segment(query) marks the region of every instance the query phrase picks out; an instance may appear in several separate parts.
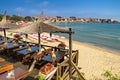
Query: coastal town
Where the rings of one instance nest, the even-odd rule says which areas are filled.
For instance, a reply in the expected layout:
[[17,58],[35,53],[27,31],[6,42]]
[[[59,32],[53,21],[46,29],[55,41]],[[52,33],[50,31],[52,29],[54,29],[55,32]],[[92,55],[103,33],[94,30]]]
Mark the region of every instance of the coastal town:
[[[67,22],[65,23],[75,22],[90,23],[120,23],[118,20],[111,19],[107,19],[95,18],[81,18],[73,16],[68,17],[56,16],[44,16],[43,18],[44,22],[49,23],[58,23]],[[25,23],[28,23],[26,25],[32,23],[33,22],[35,21],[40,17],[36,16],[28,16],[22,17],[24,16],[13,15],[11,16],[7,15],[7,21],[10,22],[14,23],[14,22],[18,24],[19,25],[20,25],[24,24],[25,26],[24,22]],[[0,16],[0,22],[1,20],[3,15],[1,13]]]
[[87,23],[91,22],[96,23],[119,23],[119,21],[112,19],[107,19],[93,18],[78,18],[74,16],[71,16],[66,18],[66,17],[57,16],[55,17],[45,17],[45,20],[50,20],[50,22],[83,22]]

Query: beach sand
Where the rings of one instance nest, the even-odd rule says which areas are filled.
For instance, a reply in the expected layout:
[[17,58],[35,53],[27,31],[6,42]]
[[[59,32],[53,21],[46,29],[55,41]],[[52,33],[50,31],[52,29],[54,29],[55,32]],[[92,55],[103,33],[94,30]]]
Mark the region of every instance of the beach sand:
[[[106,72],[104,71],[111,70],[113,74],[116,74],[120,72],[120,53],[119,53],[112,51],[102,48],[98,47],[88,44],[80,42],[74,41],[72,42],[73,46],[73,50],[79,50],[79,62],[78,66],[82,68],[80,71],[80,72],[84,73],[85,78],[88,80],[105,80],[105,78],[101,75],[104,73]],[[47,42],[43,40],[42,39],[42,44],[53,46],[57,46],[60,42]],[[65,39],[61,38],[58,40],[65,42],[66,45],[67,43],[67,47],[69,42],[68,39]],[[30,37],[29,36],[29,41],[32,40],[30,41],[35,42],[37,43],[38,41],[33,39]]]

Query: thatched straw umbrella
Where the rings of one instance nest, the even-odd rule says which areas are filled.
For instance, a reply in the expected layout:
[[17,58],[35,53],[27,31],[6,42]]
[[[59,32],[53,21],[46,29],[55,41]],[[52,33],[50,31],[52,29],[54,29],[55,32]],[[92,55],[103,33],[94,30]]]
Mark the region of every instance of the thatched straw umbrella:
[[18,25],[8,22],[6,22],[6,12],[5,10],[4,15],[1,22],[0,23],[0,27],[4,32],[4,36],[5,42],[7,41],[6,38],[7,40],[6,35],[6,29],[16,27],[18,27]]

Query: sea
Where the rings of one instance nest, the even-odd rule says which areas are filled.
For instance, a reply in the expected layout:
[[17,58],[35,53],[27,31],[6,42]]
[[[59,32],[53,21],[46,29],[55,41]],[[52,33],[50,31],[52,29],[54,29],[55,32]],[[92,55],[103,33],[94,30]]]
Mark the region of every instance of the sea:
[[[120,24],[106,23],[88,23],[74,22],[71,22],[67,23],[56,23],[55,25],[67,28],[72,28],[74,32],[73,37],[72,35],[73,40],[82,42],[90,44],[101,47],[114,51],[118,51],[116,52],[120,53]],[[69,37],[68,34],[61,34],[61,36],[65,36],[67,38]],[[58,35],[60,35],[59,33]]]

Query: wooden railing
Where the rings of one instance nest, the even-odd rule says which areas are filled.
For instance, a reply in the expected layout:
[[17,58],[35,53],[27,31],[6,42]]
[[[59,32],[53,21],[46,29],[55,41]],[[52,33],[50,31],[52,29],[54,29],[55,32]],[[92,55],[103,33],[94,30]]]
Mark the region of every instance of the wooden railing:
[[[64,61],[58,65],[57,75],[56,79],[57,78],[56,80],[60,80],[60,78],[64,80],[70,80],[68,79],[79,80],[85,80],[84,76],[83,75],[80,71],[80,68],[78,66],[78,61],[79,51],[77,50],[75,51],[71,51],[73,52],[72,55],[71,63],[72,65],[72,75],[73,76],[69,77],[69,63],[68,65],[69,61],[69,57],[67,54],[65,61]],[[75,76],[80,76],[80,78],[79,78]]]

